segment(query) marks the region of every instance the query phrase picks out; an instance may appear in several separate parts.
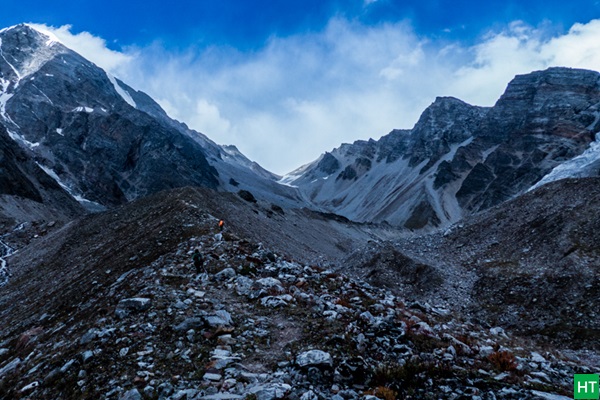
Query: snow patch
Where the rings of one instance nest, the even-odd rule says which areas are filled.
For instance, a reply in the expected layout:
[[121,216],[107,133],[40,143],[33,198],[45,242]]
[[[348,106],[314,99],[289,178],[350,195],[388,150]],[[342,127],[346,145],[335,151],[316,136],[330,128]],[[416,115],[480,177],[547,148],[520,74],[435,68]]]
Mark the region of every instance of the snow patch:
[[[19,69],[8,61],[2,50],[2,41],[0,37],[0,56],[11,68],[17,77],[13,89],[19,86],[19,84],[22,79],[39,71],[42,66],[59,54],[66,51],[66,47],[62,46],[52,46],[52,44],[58,41],[53,39],[56,37],[49,32],[40,32],[40,30],[28,25],[28,26],[47,38],[46,43],[47,48],[37,50],[26,59],[19,67]],[[7,30],[14,28],[13,26]]]
[[15,250],[6,244],[4,241],[0,240],[0,246],[2,246],[2,250],[0,251],[4,254],[0,258],[0,286],[4,286],[8,282],[9,276],[7,266],[7,262],[5,258],[13,254]]
[[74,189],[65,184],[55,172],[51,169],[37,162],[36,163],[46,174],[52,178],[68,193],[76,200],[83,205],[93,206],[99,209],[104,209],[105,207],[100,204],[87,199],[82,196],[74,191]]
[[38,142],[34,143],[29,141],[23,137],[23,136],[8,129],[7,130],[7,131],[9,135],[14,141],[23,143],[24,144],[31,149],[33,149],[39,146],[41,144]]
[[529,191],[548,183],[561,179],[582,177],[587,176],[587,167],[589,167],[595,163],[600,163],[600,133],[597,133],[595,137],[595,141],[591,142],[589,147],[582,154],[571,159],[559,165],[528,190]]
[[115,77],[107,72],[106,73],[106,74],[108,78],[113,85],[116,91],[128,104],[137,109],[137,106],[135,102],[129,93],[124,89],[120,86]]
[[40,89],[34,84],[31,85],[36,88],[48,101],[50,104],[54,105],[54,104],[50,98]]
[[6,80],[0,79],[0,85],[1,89],[0,94],[0,117],[1,115],[4,119],[4,120],[12,122],[11,118],[6,113],[6,105],[8,101],[13,95],[12,93],[7,93],[6,91],[10,82]]
[[313,165],[317,165],[320,160],[321,160],[323,156],[320,156],[316,161],[308,163],[285,175],[279,180],[276,182],[282,185],[294,188],[297,188],[298,186],[293,184],[295,181],[303,177],[303,176]]
[[72,112],[82,112],[91,113],[94,111],[93,108],[92,108],[85,106],[81,106],[72,110]]
[[63,131],[63,129],[61,128],[57,128],[56,131],[56,133],[62,136],[64,136]]

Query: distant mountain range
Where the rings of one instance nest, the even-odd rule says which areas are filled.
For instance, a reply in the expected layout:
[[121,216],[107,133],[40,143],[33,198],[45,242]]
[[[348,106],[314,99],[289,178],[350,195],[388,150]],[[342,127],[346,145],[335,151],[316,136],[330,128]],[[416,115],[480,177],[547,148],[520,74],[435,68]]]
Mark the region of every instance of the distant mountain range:
[[[9,146],[18,145],[21,159],[30,171],[34,164],[74,199],[91,211],[106,209],[161,190],[191,185],[227,191],[247,190],[257,197],[283,206],[306,207],[337,214],[359,222],[387,223],[412,230],[429,229],[446,226],[525,192],[537,184],[569,176],[594,176],[598,174],[598,150],[595,145],[595,135],[600,129],[600,76],[597,72],[563,68],[554,68],[516,77],[492,108],[476,107],[451,97],[437,98],[411,130],[394,130],[379,140],[359,141],[339,147],[280,179],[248,159],[233,146],[219,146],[205,136],[172,119],[147,95],[130,87],[52,38],[25,24],[0,30],[0,121],[8,133],[0,137]],[[52,196],[65,196],[55,190],[34,198],[41,204],[63,204]],[[18,181],[15,168],[4,168],[4,180]],[[10,219],[15,207],[4,206],[3,215]],[[65,214],[73,213],[75,208],[67,201]],[[16,195],[7,186],[4,195]]]
[[475,107],[451,97],[438,98],[426,109],[413,129],[393,131],[379,140],[359,141],[339,147],[286,176],[282,182],[298,187],[309,202],[357,221],[384,222],[414,230],[449,225],[466,216],[488,208],[525,192],[537,183],[573,176],[598,176],[600,155],[595,143],[595,135],[600,129],[600,74],[592,71],[562,68],[551,69],[518,76],[511,82],[498,102],[491,108]]

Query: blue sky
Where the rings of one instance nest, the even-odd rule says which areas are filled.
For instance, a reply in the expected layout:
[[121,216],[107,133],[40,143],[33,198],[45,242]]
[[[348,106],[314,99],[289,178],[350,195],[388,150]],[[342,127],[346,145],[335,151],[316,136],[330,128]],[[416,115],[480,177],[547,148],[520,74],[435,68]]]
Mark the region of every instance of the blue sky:
[[318,157],[324,151],[358,139],[378,138],[394,128],[411,128],[424,108],[440,95],[454,96],[476,105],[493,105],[514,75],[557,65],[600,70],[600,3],[596,1],[489,1],[441,0],[435,1],[395,0],[211,1],[23,1],[3,0],[0,28],[26,21],[45,25],[59,36],[64,43],[133,86],[150,94],[173,116],[222,144],[236,144],[246,155],[274,172],[284,173]]
[[438,38],[472,41],[495,26],[504,25],[516,20],[522,20],[533,26],[546,22],[552,23],[557,30],[564,30],[576,22],[585,22],[600,15],[599,1],[568,1],[546,0],[522,1],[414,0],[345,0],[216,0],[206,1],[200,0],[94,1],[25,1],[3,0],[1,26],[10,26],[24,21],[42,23],[53,26],[73,25],[73,32],[87,31],[104,38],[113,49],[123,45],[146,45],[159,40],[169,47],[180,47],[218,45],[230,45],[244,51],[262,47],[270,36],[287,36],[291,34],[322,30],[333,16],[356,20],[367,25],[375,25],[389,22],[410,21],[416,33]]

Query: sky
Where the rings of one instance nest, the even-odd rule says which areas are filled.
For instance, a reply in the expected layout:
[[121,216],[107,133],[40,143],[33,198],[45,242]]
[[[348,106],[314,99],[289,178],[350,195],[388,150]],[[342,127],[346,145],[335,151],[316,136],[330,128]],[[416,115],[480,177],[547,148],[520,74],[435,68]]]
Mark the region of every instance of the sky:
[[474,105],[492,106],[515,75],[559,65],[600,71],[600,1],[511,0],[501,1],[431,0],[226,0],[64,1],[2,0],[0,28],[25,22],[44,25],[68,46],[138,90],[148,93],[172,116],[220,144],[235,144],[245,155],[274,173],[285,174],[343,143],[378,138],[394,129],[412,128],[425,108],[439,96],[453,96]]

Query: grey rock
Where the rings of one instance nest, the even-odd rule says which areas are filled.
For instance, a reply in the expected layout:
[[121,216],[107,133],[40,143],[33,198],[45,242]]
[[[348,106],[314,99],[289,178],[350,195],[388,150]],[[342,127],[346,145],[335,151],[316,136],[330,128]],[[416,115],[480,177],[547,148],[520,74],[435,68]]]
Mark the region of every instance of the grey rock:
[[236,276],[236,273],[234,269],[232,268],[226,268],[216,274],[215,277],[219,280],[225,280],[230,279]]
[[37,388],[40,384],[38,381],[35,381],[23,387],[20,391],[22,393],[28,393]]
[[309,350],[311,351],[304,352],[298,355],[296,359],[296,363],[301,367],[319,366],[320,367],[332,367],[333,363],[332,357],[329,353],[319,350]]
[[219,381],[222,379],[222,375],[217,373],[210,373],[208,372],[203,375],[203,379],[205,380],[212,381]]
[[60,372],[63,373],[67,372],[75,363],[76,361],[77,360],[73,359],[67,362],[60,368]]
[[149,309],[151,304],[151,299],[138,297],[139,298],[131,298],[120,300],[118,304],[117,308],[135,311],[143,311]]
[[532,352],[531,354],[531,358],[533,362],[539,363],[543,363],[547,362],[547,360],[537,352]]
[[314,391],[310,390],[306,392],[300,397],[300,400],[319,400],[319,398],[317,394]]
[[556,394],[549,393],[536,390],[532,390],[532,392],[531,393],[539,399],[548,400],[569,400],[572,398],[570,397],[564,396]]
[[172,400],[193,399],[199,392],[198,390],[194,389],[184,389],[186,390],[181,390],[176,393],[172,396]]
[[17,357],[5,365],[4,367],[0,368],[0,377],[1,377],[9,373],[14,371],[20,364],[21,363],[21,359]]
[[288,305],[288,304],[285,300],[278,296],[269,296],[265,297],[262,297],[260,301],[263,306],[271,308],[283,307]]
[[236,292],[237,294],[245,296],[250,294],[252,285],[255,284],[253,280],[245,276],[240,276],[236,278]]
[[82,361],[84,364],[90,360],[94,355],[93,351],[89,350],[86,351],[82,353],[81,354]]
[[200,400],[233,400],[244,399],[244,396],[239,395],[230,393],[219,393],[215,394],[209,395],[199,397]]
[[208,325],[212,327],[225,326],[231,326],[233,323],[233,321],[230,313],[225,310],[217,310],[214,315],[209,315],[204,318]]
[[174,389],[173,385],[167,382],[163,383],[158,386],[159,397],[165,397],[169,396],[174,393]]
[[206,322],[205,318],[199,317],[188,317],[182,322],[173,328],[177,331],[188,331],[191,329],[196,329],[204,327]]
[[51,385],[58,379],[59,379],[62,374],[60,368],[56,368],[52,370],[45,376],[44,380],[44,384],[47,385]]
[[260,385],[252,387],[249,392],[255,395],[257,400],[268,400],[283,399],[290,392],[292,388],[290,385],[283,383],[270,383],[268,384]]
[[137,389],[132,389],[128,391],[119,396],[119,400],[142,400],[142,396]]
[[479,350],[479,354],[483,357],[487,357],[488,356],[494,352],[494,348],[491,346],[481,346]]
[[84,345],[89,343],[98,337],[98,330],[94,328],[92,328],[82,336],[80,340],[80,344]]

